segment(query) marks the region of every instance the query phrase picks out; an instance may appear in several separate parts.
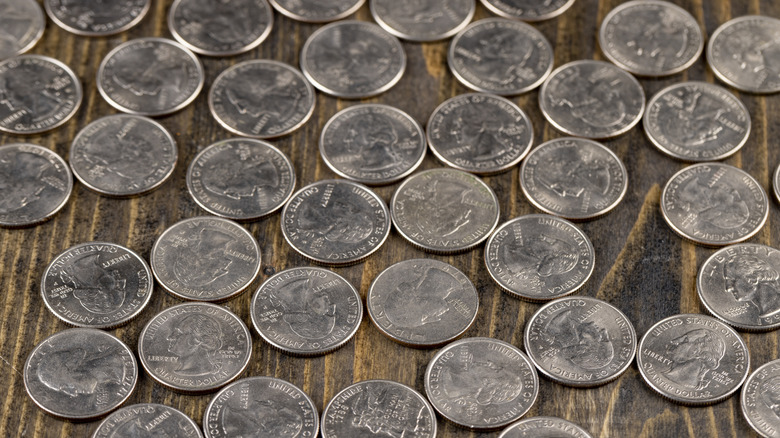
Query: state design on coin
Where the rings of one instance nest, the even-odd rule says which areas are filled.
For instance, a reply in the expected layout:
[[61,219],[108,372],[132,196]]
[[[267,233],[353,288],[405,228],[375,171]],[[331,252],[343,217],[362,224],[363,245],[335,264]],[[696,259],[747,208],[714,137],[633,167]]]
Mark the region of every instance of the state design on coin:
[[199,438],[203,437],[199,427],[192,419],[182,412],[171,407],[160,404],[148,403],[141,403],[124,407],[114,412],[100,423],[91,438],[117,438],[121,437],[132,438],[167,438],[171,437],[188,438]]
[[295,20],[314,23],[323,23],[331,21],[343,19],[355,12],[364,4],[365,0],[269,0],[270,4],[280,13],[289,17]]
[[117,0],[105,1],[83,0],[44,0],[44,6],[49,17],[60,27],[75,34],[87,36],[103,36],[112,35],[126,30],[138,24],[144,17],[150,8],[152,0]]
[[482,4],[489,10],[498,15],[509,18],[532,22],[549,19],[559,15],[566,11],[574,2],[574,0],[481,0]]
[[776,359],[765,364],[754,371],[747,379],[743,386],[741,394],[741,409],[744,417],[752,428],[760,435],[767,438],[780,438],[780,360]]
[[578,425],[560,418],[543,416],[525,419],[513,424],[505,429],[498,438],[593,438],[590,434]]
[[0,61],[23,53],[29,50],[36,44],[43,34],[45,26],[45,18],[38,2],[26,0],[0,0]]
[[417,42],[431,42],[447,38],[455,34],[469,23],[475,14],[475,0],[371,0],[369,4],[373,18],[377,23],[390,33],[400,38]]

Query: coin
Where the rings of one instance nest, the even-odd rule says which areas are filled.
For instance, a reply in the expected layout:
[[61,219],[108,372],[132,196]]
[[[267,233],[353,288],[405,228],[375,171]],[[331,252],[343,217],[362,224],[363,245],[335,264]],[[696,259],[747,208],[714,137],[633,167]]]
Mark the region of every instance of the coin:
[[490,187],[476,176],[456,169],[437,168],[424,171],[408,177],[396,190],[391,200],[391,214],[393,223],[400,234],[413,245],[430,252],[445,254],[467,251],[478,245],[488,238],[498,222],[499,216],[498,198]]
[[237,220],[254,220],[276,211],[291,197],[295,184],[295,172],[291,161],[284,153],[269,143],[258,140],[236,138],[220,141],[209,146],[198,154],[190,165],[186,178],[187,188],[196,203],[211,214]]
[[671,401],[687,405],[707,405],[719,402],[729,397],[741,387],[748,374],[750,362],[747,346],[739,334],[726,324],[712,317],[698,314],[681,314],[672,316],[658,322],[649,329],[639,342],[637,357],[637,365],[644,380],[652,389]]
[[454,35],[469,23],[475,14],[475,0],[423,0],[407,1],[400,3],[394,0],[371,0],[369,4],[371,13],[375,21],[387,31],[400,38],[416,42],[430,42],[445,39]]
[[0,94],[3,104],[0,108],[0,130],[11,134],[22,135],[38,134],[55,128],[67,122],[79,109],[83,95],[80,81],[69,67],[56,59],[39,55],[23,55],[0,62]]
[[55,333],[44,340],[35,347],[26,361],[24,372],[24,382],[27,393],[36,405],[49,414],[69,420],[88,420],[103,416],[120,406],[129,398],[135,388],[138,377],[138,368],[136,360],[130,348],[116,337],[101,330],[84,328],[72,328]]
[[97,75],[97,85],[100,93],[108,103],[117,109],[126,113],[150,116],[162,116],[181,110],[195,99],[202,88],[205,80],[202,66],[196,55],[178,43],[164,38],[138,38],[121,44],[108,53],[101,63]]
[[287,243],[297,252],[315,262],[330,265],[346,265],[358,263],[379,249],[390,233],[390,214],[383,200],[375,193],[366,187],[356,183],[342,180],[320,180],[301,189],[293,195],[282,211],[282,232]]
[[370,318],[378,329],[391,339],[402,344],[418,347],[433,347],[447,343],[461,336],[475,321],[479,304],[479,300],[476,288],[465,274],[450,264],[431,259],[412,259],[397,263],[382,271],[373,281],[366,297],[366,304]]
[[516,422],[505,429],[498,438],[592,438],[589,433],[579,426],[566,420],[555,417],[535,417],[523,420]]
[[773,189],[775,197],[778,202],[780,202],[780,166],[779,164],[774,173],[773,182]]
[[227,130],[239,135],[257,138],[272,138],[288,134],[296,130],[306,123],[314,111],[315,101],[314,89],[299,71],[284,63],[268,60],[250,60],[235,65],[222,72],[213,83],[208,96],[209,107],[214,118]]
[[197,424],[184,413],[171,407],[152,403],[143,403],[127,406],[116,411],[100,423],[91,438],[108,438],[127,437],[142,438],[165,437],[198,438],[203,436]]
[[531,407],[535,401],[539,390],[539,380],[533,365],[525,354],[521,350],[510,344],[496,339],[475,337],[462,339],[449,344],[440,350],[430,361],[425,374],[425,390],[429,400],[438,413],[448,420],[460,426],[480,430],[497,429],[508,425],[523,416]]
[[671,177],[664,187],[661,197],[661,208],[664,219],[675,233],[696,243],[709,246],[723,246],[743,241],[755,235],[765,223],[768,215],[768,197],[758,182],[746,172],[733,166],[720,163],[701,163],[684,168]]
[[744,384],[741,394],[741,409],[744,417],[752,428],[760,435],[767,438],[775,438],[780,437],[780,417],[778,413],[778,400],[780,400],[780,360],[774,360],[763,365],[757,369],[749,376]]
[[237,437],[316,437],[319,429],[319,421],[317,409],[311,398],[295,385],[284,380],[272,377],[259,376],[241,379],[224,388],[212,398],[203,416],[203,428],[206,438]]
[[327,269],[315,267],[299,267],[285,270],[274,275],[264,282],[253,296],[250,310],[253,326],[263,339],[273,347],[292,355],[309,356],[325,354],[335,350],[346,344],[355,334],[362,320],[363,308],[359,293],[346,279]]
[[73,184],[71,172],[66,163],[60,156],[46,148],[31,144],[10,144],[0,146],[0,188],[3,194],[0,200],[0,227],[20,227],[38,224],[49,219],[64,207],[72,192]]
[[533,22],[549,19],[558,16],[568,9],[574,2],[574,0],[546,0],[542,1],[538,0],[481,0],[482,4],[489,10],[494,13],[503,17],[516,19]]
[[104,117],[94,121],[80,131],[71,145],[69,160],[73,172],[77,179],[88,188],[101,194],[114,197],[125,197],[145,194],[157,188],[170,178],[173,173],[178,157],[176,142],[168,131],[160,124],[148,118],[130,115],[114,115]]
[[270,4],[280,13],[295,20],[314,23],[322,23],[341,19],[346,17],[357,11],[363,4],[366,0],[269,0]]
[[152,249],[150,260],[154,276],[159,284],[168,292],[181,299],[201,301],[219,301],[231,298],[241,293],[254,281],[260,270],[261,254],[259,244],[248,231],[236,223],[226,219],[204,216],[185,219],[176,223],[168,228],[159,236]]
[[418,392],[409,386],[389,380],[365,380],[349,386],[335,395],[327,405],[322,413],[321,430],[322,438],[355,438],[391,436],[415,438],[435,438],[437,433],[437,421],[430,403]]
[[141,21],[150,8],[151,0],[123,0],[101,1],[77,0],[44,0],[44,6],[49,17],[60,27],[75,34],[87,36],[103,36],[116,34],[131,28]]
[[396,108],[381,104],[358,104],[340,111],[329,120],[322,129],[319,146],[324,162],[338,175],[364,184],[375,185],[389,184],[410,175],[423,161],[426,150],[425,134],[419,123],[406,113]]
[[398,39],[373,23],[357,21],[342,21],[327,25],[317,30],[308,38],[301,51],[300,60],[302,72],[311,83],[321,91],[334,96],[350,99],[370,97],[388,90],[400,80],[406,67],[406,56],[403,48]]
[[742,16],[731,20],[718,27],[709,39],[707,47],[707,58],[714,73],[722,81],[740,90],[753,93],[774,93],[780,91],[780,66],[776,65],[776,54],[780,47],[780,20],[766,16]]
[[447,62],[454,76],[466,86],[477,91],[506,96],[517,95],[531,90],[539,86],[551,72],[553,65],[553,50],[548,40],[537,30],[526,23],[500,18],[487,18],[472,23],[455,36],[449,46]]
[[628,176],[626,168],[618,156],[601,144],[590,140],[568,137],[548,141],[537,147],[530,153],[523,163],[520,172],[520,186],[527,199],[537,208],[547,213],[573,220],[585,220],[597,218],[611,211],[623,200],[628,187]]
[[0,0],[0,61],[23,53],[29,50],[36,44],[43,34],[45,26],[45,20],[42,10],[36,1],[30,0]]
[[246,52],[260,45],[270,33],[273,26],[273,12],[266,0],[245,0],[231,1],[229,5],[219,0],[176,0],[170,8],[168,16],[168,26],[174,38],[194,52],[209,56],[230,56]]
[[182,392],[199,393],[214,391],[236,379],[245,369],[249,363],[252,347],[251,334],[240,318],[223,307],[208,303],[184,303],[163,310],[151,319],[140,334],[138,342],[138,352],[143,368],[155,381],[171,389]]

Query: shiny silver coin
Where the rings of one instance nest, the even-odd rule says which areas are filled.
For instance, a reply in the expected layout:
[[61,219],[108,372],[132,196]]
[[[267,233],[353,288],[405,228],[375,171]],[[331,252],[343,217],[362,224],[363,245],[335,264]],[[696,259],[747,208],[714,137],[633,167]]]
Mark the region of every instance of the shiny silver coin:
[[251,60],[234,65],[223,72],[214,80],[208,96],[209,107],[213,116],[224,128],[238,135],[263,139],[277,137],[291,133],[301,127],[312,115],[315,105],[315,90],[299,71],[284,63],[268,60]]
[[102,36],[111,35],[122,32],[138,24],[144,17],[150,8],[151,0],[123,0],[101,1],[79,0],[44,0],[44,6],[49,17],[60,27],[75,34],[87,36]]
[[441,40],[453,36],[470,22],[475,12],[475,0],[421,0],[407,1],[399,3],[395,0],[370,0],[370,10],[375,21],[391,34],[403,39],[416,42],[428,42]]
[[379,249],[390,233],[390,214],[383,200],[371,190],[359,184],[342,180],[321,180],[304,187],[294,194],[282,211],[282,231],[285,239],[295,251],[317,263],[329,265],[346,265],[358,263]]
[[540,214],[532,214],[513,219],[503,224],[495,231],[486,244],[485,253],[485,263],[492,278],[505,290],[516,297],[532,301],[541,301],[559,298],[579,290],[588,280],[594,269],[595,253],[593,246],[586,234],[572,223],[557,217]]
[[481,0],[482,4],[489,10],[498,15],[509,18],[532,22],[549,19],[558,16],[567,10],[574,2],[574,0]]
[[162,116],[181,110],[195,99],[203,86],[205,78],[202,65],[196,55],[177,42],[162,38],[140,38],[125,42],[108,53],[101,63],[97,75],[97,84],[99,92],[110,105],[123,112],[148,116]]
[[220,141],[209,146],[198,154],[189,166],[186,177],[188,191],[198,205],[211,214],[237,220],[255,220],[278,210],[292,195],[295,184],[295,172],[291,161],[284,153],[269,143],[258,140],[236,138]]
[[473,22],[454,37],[449,47],[447,61],[450,69],[456,78],[466,86],[477,91],[506,96],[517,95],[531,90],[541,85],[553,69],[553,50],[548,40],[537,30],[531,26],[521,22],[500,18],[490,18]]
[[176,391],[192,393],[201,393],[213,391],[235,380],[245,369],[249,363],[252,347],[251,334],[240,318],[224,307],[208,303],[184,303],[166,309],[154,316],[143,329],[138,339],[138,354],[143,368],[156,382]]
[[322,438],[357,438],[394,436],[407,438],[435,438],[437,433],[437,423],[435,414],[429,402],[415,389],[397,382],[385,380],[365,380],[349,386],[335,395],[327,405],[322,413],[321,430]]
[[45,26],[45,19],[42,9],[35,0],[0,0],[0,61],[23,53],[29,50],[36,44],[43,34]]
[[650,140],[661,152],[678,159],[697,162],[723,159],[737,152],[747,142],[751,129],[751,121],[749,112],[742,102],[727,90],[719,86],[703,82],[682,82],[665,88],[657,93],[649,102],[643,119],[645,132]]
[[224,388],[212,398],[203,415],[203,428],[206,438],[239,437],[317,437],[319,429],[319,418],[317,409],[311,398],[298,387],[284,380],[272,377],[259,376],[241,379]]
[[696,243],[708,246],[723,246],[743,241],[755,235],[763,226],[768,216],[768,197],[758,182],[746,172],[733,166],[720,163],[701,163],[684,168],[671,177],[664,187],[661,197],[661,208],[664,219],[675,233]]
[[0,131],[18,135],[26,135],[42,133],[58,127],[68,121],[80,107],[83,95],[82,88],[79,79],[69,67],[56,59],[39,55],[23,55],[0,62],[0,94],[3,104],[0,108]]
[[569,135],[597,139],[609,138],[625,133],[639,122],[644,112],[645,98],[644,92],[638,81],[629,73],[607,62],[590,60],[581,60],[568,63],[554,70],[541,87],[539,101],[543,115],[556,129]]
[[578,425],[563,419],[555,417],[546,417],[534,417],[519,421],[506,428],[498,438],[593,438],[590,434]]
[[750,360],[746,344],[739,334],[726,324],[712,317],[699,314],[682,314],[672,316],[658,322],[649,329],[639,342],[637,356],[637,365],[644,380],[650,387],[664,397],[674,402],[686,405],[709,405],[726,399],[739,389],[747,377],[750,365]]
[[172,437],[191,438],[204,437],[197,424],[189,417],[181,411],[165,405],[150,403],[142,403],[124,407],[114,412],[99,424],[97,430],[93,433],[92,438],[117,438],[122,437],[145,438]]
[[295,20],[314,23],[323,23],[343,19],[357,11],[363,4],[366,0],[269,0],[270,4],[280,13]]
[[755,370],[747,379],[742,389],[741,396],[741,409],[744,417],[752,428],[761,436],[767,438],[780,438],[780,418],[777,401],[780,400],[780,358],[767,363]]
[[537,208],[547,213],[573,220],[586,220],[600,217],[615,208],[625,196],[628,186],[628,176],[626,168],[618,156],[601,144],[591,140],[567,137],[548,141],[534,149],[523,162],[520,172],[520,186],[527,199]]
[[775,170],[773,178],[773,191],[777,202],[780,202],[780,165],[778,165],[778,166]]
[[176,165],[178,154],[176,142],[170,133],[160,124],[145,117],[129,115],[114,115],[101,118],[92,122],[79,132],[71,145],[69,159],[72,170],[77,179],[88,188],[101,194],[114,197],[126,197],[144,194],[157,188],[170,178]]
[[460,426],[472,429],[485,430],[502,428],[519,419],[529,410],[535,401],[539,390],[539,381],[537,373],[532,363],[520,349],[506,342],[490,338],[464,338],[442,348],[430,361],[425,374],[425,390],[429,400],[438,413],[448,420]]
[[396,108],[381,104],[359,104],[346,108],[335,115],[322,127],[319,148],[325,164],[340,176],[365,184],[374,185],[390,184],[407,176],[417,169],[424,159],[426,148],[425,134],[419,123],[406,113]]
[[81,421],[94,419],[105,415],[122,405],[130,396],[135,388],[138,377],[138,366],[134,355],[127,345],[114,336],[101,330],[84,328],[72,328],[55,333],[44,340],[35,347],[26,361],[24,372],[24,382],[27,393],[34,403],[47,413],[64,419]]
[[400,80],[406,67],[406,57],[403,47],[396,37],[388,33],[376,24],[358,21],[343,21],[327,25],[317,30],[308,38],[301,51],[300,60],[302,72],[316,88],[330,95],[350,99],[364,98],[376,95],[388,90]]
[[372,283],[366,297],[366,304],[370,318],[378,329],[393,340],[402,344],[418,347],[433,347],[447,343],[459,337],[470,328],[476,318],[479,302],[477,290],[465,274],[450,264],[431,259],[413,259],[403,261],[390,266],[379,274]]
[[253,236],[245,229],[236,223],[226,219],[205,216],[186,219],[172,225],[159,236],[152,249],[150,259],[152,269],[157,282],[168,292],[180,299],[202,301],[219,301],[229,299],[243,292],[257,277],[261,264],[261,254],[259,245]]
[[33,144],[9,144],[0,147],[0,187],[3,187],[3,194],[0,200],[0,227],[20,227],[38,224],[49,219],[64,207],[72,192],[73,180],[71,172],[67,164],[60,156],[48,149]]

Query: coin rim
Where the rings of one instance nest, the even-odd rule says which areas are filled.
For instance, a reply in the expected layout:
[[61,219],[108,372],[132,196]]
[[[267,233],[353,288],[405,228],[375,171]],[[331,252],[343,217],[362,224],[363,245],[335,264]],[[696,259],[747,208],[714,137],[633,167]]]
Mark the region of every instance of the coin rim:
[[469,24],[475,15],[476,7],[476,0],[468,0],[470,4],[470,8],[466,16],[463,21],[459,23],[454,27],[443,32],[427,37],[420,37],[394,28],[386,21],[382,17],[376,10],[375,3],[379,0],[369,0],[369,7],[371,15],[375,22],[390,34],[407,41],[423,43],[424,42],[433,42],[443,40],[452,37]]
[[502,431],[498,438],[512,438],[513,436],[514,429],[518,428],[526,424],[530,424],[534,422],[541,421],[560,422],[569,428],[566,431],[572,430],[577,433],[568,435],[572,438],[592,438],[591,434],[579,425],[563,418],[551,416],[537,416],[517,421],[510,425]]
[[94,432],[91,436],[93,438],[100,438],[99,433],[108,420],[111,419],[114,412],[118,412],[125,409],[153,407],[156,408],[165,408],[176,412],[172,415],[180,414],[178,418],[189,422],[190,426],[198,433],[198,438],[204,438],[200,428],[191,417],[180,410],[173,407],[157,403],[137,403],[130,405],[124,406],[113,412],[101,421]]
[[277,12],[294,20],[305,23],[327,23],[340,20],[356,12],[365,2],[365,0],[357,0],[354,5],[347,10],[334,16],[328,17],[311,18],[302,16],[292,11],[285,8],[275,0],[267,0],[270,4]]
[[574,4],[574,0],[568,0],[563,6],[548,13],[539,15],[539,16],[530,18],[513,15],[502,10],[494,5],[488,0],[481,0],[482,5],[491,12],[499,16],[526,22],[535,22],[547,20],[559,16],[567,10]]
[[6,58],[0,58],[0,61],[4,61],[21,55],[32,49],[36,45],[43,35],[46,25],[46,21],[44,13],[40,5],[37,1],[27,1],[28,4],[36,7],[36,16],[33,20],[37,19],[38,21],[37,31],[28,44],[22,46],[8,57]]
[[43,0],[45,10],[50,19],[61,28],[66,31],[80,36],[95,37],[114,35],[125,31],[140,23],[147,14],[151,7],[151,0],[145,0],[145,5],[137,17],[128,23],[115,29],[107,31],[92,31],[75,28],[60,20],[52,10],[50,4],[52,0]]
[[776,168],[774,173],[773,184],[773,191],[777,202],[780,202],[780,163]]

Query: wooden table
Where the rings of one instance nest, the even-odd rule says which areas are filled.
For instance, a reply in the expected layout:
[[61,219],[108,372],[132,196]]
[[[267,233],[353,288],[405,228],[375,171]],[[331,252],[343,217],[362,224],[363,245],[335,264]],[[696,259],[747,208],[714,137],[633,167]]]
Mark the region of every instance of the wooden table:
[[[158,119],[176,136],[180,156],[173,178],[153,193],[132,199],[110,199],[93,193],[77,182],[68,205],[51,221],[31,228],[0,231],[0,436],[90,437],[98,422],[76,424],[47,416],[25,395],[23,368],[30,351],[44,338],[68,327],[45,308],[39,291],[42,272],[55,256],[72,245],[93,240],[109,241],[127,246],[148,259],[152,245],[163,230],[178,220],[205,214],[186,193],[185,171],[195,155],[214,141],[233,137],[209,115],[206,91],[218,74],[229,66],[248,59],[271,58],[297,66],[300,50],[307,37],[320,26],[298,23],[276,13],[273,31],[260,48],[232,58],[203,58],[207,86],[194,103],[174,115]],[[658,152],[639,127],[605,144],[623,160],[629,171],[629,188],[624,200],[607,216],[580,224],[596,247],[596,271],[579,294],[607,300],[625,312],[641,337],[653,323],[672,314],[705,311],[696,295],[695,276],[700,265],[714,250],[685,242],[671,231],[659,213],[660,190],[671,175],[686,165]],[[592,389],[572,389],[542,378],[539,398],[526,416],[558,416],[579,424],[596,437],[736,437],[755,436],[741,414],[738,394],[714,406],[690,408],[667,402],[644,384],[634,363],[625,374],[612,383]],[[391,379],[424,391],[423,373],[435,350],[405,348],[383,336],[365,316],[354,339],[336,352],[315,358],[297,358],[273,350],[255,334],[252,359],[245,376],[270,375],[285,379],[305,389],[320,410],[337,392],[353,382],[369,379]],[[95,83],[97,67],[108,51],[125,40],[147,36],[171,37],[165,20],[171,1],[157,0],[141,25],[121,34],[100,39],[73,35],[48,22],[43,38],[31,52],[56,57],[72,67],[83,82],[85,93],[82,107],[71,121],[50,133],[26,137],[0,135],[0,143],[29,142],[49,147],[66,158],[74,135],[90,121],[117,112],[99,96]],[[489,276],[483,262],[483,247],[455,256],[435,256],[416,250],[394,231],[381,249],[363,263],[335,270],[358,287],[363,297],[375,276],[389,265],[408,258],[430,257],[450,263],[468,274],[479,291],[480,307],[477,319],[465,336],[491,336],[522,347],[524,324],[541,305],[520,301],[502,292]],[[394,105],[424,124],[435,107],[449,97],[470,91],[454,79],[446,65],[447,41],[427,44],[403,43],[409,61],[403,79],[391,90],[367,101]],[[605,59],[597,44],[597,30],[604,16],[622,1],[614,0],[578,0],[563,16],[534,25],[554,44],[556,66],[578,59]],[[760,96],[737,93],[751,113],[753,131],[744,149],[724,162],[746,170],[771,192],[771,173],[780,161],[779,135],[780,95]],[[355,103],[318,94],[314,116],[301,130],[272,142],[291,157],[295,165],[298,188],[320,179],[335,177],[318,154],[318,140],[323,124],[339,110]],[[283,269],[310,264],[287,245],[280,231],[279,213],[245,225],[259,242],[263,252],[263,272],[248,292],[223,304],[250,324],[249,305],[253,290],[268,276]],[[693,14],[708,35],[730,18],[753,13],[780,17],[780,2],[773,0],[675,0]],[[137,387],[128,403],[155,402],[174,406],[200,422],[211,395],[193,396],[168,391],[141,372]],[[483,179],[496,191],[501,204],[501,222],[535,211],[519,190],[517,166],[510,171]],[[160,310],[182,302],[157,287],[147,309],[129,325],[110,331],[135,349],[141,328]],[[641,79],[648,98],[667,85],[686,80],[716,81],[703,56],[685,72],[664,79]],[[749,346],[752,369],[778,357],[778,336],[776,332],[743,334]],[[511,99],[531,116],[537,143],[562,136],[542,118],[535,91]],[[780,247],[780,208],[772,200],[767,225],[750,241]],[[496,437],[499,432],[479,433],[461,429],[439,418],[439,437]],[[398,183],[375,190],[388,202]],[[356,13],[356,19],[371,20],[367,4]],[[428,153],[422,169],[442,166]],[[491,15],[479,4],[476,19]]]

